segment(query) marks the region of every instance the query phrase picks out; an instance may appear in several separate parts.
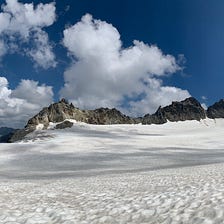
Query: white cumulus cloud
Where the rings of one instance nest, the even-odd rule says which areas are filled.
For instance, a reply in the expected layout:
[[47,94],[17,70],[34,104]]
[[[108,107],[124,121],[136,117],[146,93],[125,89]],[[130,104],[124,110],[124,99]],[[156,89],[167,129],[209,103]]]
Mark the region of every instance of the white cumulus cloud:
[[123,47],[119,32],[112,24],[99,20],[93,19],[91,15],[87,14],[78,23],[64,30],[63,44],[68,49],[69,53],[73,58],[73,62],[69,68],[65,71],[64,76],[65,84],[61,90],[60,94],[73,102],[77,106],[83,108],[110,107],[116,107],[133,115],[141,115],[145,113],[154,112],[160,104],[167,105],[173,100],[181,100],[191,95],[187,91],[179,88],[167,86],[163,86],[161,78],[170,74],[177,72],[180,68],[172,55],[166,55],[156,46],[146,44],[140,41],[134,40],[133,45],[127,48]]
[[49,104],[53,101],[53,92],[51,86],[41,85],[37,82],[32,80],[21,80],[18,86],[14,89],[10,89],[8,81],[5,77],[0,77],[0,103],[1,101],[0,108],[0,126],[23,127],[28,120],[30,118],[37,113],[44,107]]
[[[5,39],[9,42],[8,46],[13,46],[17,45],[17,53],[21,53],[31,57],[34,62],[39,66],[45,68],[56,67],[55,56],[52,50],[52,46],[49,41],[47,33],[42,28],[47,27],[54,23],[56,19],[55,6],[54,2],[46,4],[39,3],[35,8],[34,3],[26,3],[24,4],[16,0],[6,0],[6,4],[1,5],[2,11],[0,14],[0,49],[3,48],[1,44],[7,44],[2,41]],[[1,52],[0,56],[4,56]],[[6,52],[6,48],[5,48],[4,55]]]

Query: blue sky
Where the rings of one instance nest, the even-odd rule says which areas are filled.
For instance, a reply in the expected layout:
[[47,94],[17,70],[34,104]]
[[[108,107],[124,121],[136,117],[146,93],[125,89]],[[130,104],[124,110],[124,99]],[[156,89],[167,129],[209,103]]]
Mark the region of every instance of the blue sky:
[[[117,107],[127,114],[134,115],[143,114],[148,111],[152,112],[160,105],[168,104],[173,100],[179,100],[190,95],[194,96],[202,103],[209,105],[223,97],[224,33],[224,2],[220,0],[215,1],[191,0],[187,1],[181,0],[140,0],[136,1],[120,0],[107,1],[99,0],[71,0],[50,2],[45,0],[25,1],[8,0],[0,2],[6,6],[11,4],[10,9],[3,8],[1,13],[7,13],[20,3],[21,13],[25,3],[34,3],[35,8],[39,3],[52,5],[47,11],[52,12],[52,17],[43,18],[46,13],[41,14],[42,20],[25,26],[24,30],[28,29],[29,35],[24,42],[24,33],[18,35],[18,31],[12,24],[9,32],[6,27],[1,33],[1,16],[0,20],[0,38],[8,48],[1,57],[0,75],[8,82],[1,85],[5,88],[3,95],[10,98],[4,105],[5,111],[0,108],[0,127],[8,113],[13,116],[13,111],[19,111],[15,116],[15,123],[20,125],[24,122],[18,121],[24,111],[20,106],[26,104],[26,110],[30,109],[30,114],[24,115],[23,120],[40,109],[45,104],[64,96],[81,108],[92,108],[100,106]],[[106,69],[102,60],[112,58],[111,52],[116,48],[119,54],[124,50],[132,48],[134,39],[140,41],[144,46],[137,45],[138,50],[142,51],[143,58],[128,56],[119,61],[119,70],[116,66],[114,74],[106,70],[110,68],[114,69],[115,64],[109,63]],[[109,38],[107,44],[111,46],[106,49],[107,45],[100,46],[94,42],[94,52],[90,52],[86,46],[86,42],[82,42],[82,35],[86,35],[91,43],[92,39],[88,28],[95,27],[98,20],[107,24],[106,28],[101,24],[102,37]],[[147,60],[145,63],[135,64],[121,68],[120,64],[125,63],[135,57],[139,60]],[[43,49],[48,49],[51,53],[48,59],[38,57],[40,43]],[[82,22],[80,34],[77,24],[86,13],[92,16],[88,18],[88,22]],[[117,48],[112,46],[118,35],[123,45]],[[159,57],[157,61],[147,61],[154,54]],[[149,63],[153,65],[157,63],[159,67],[151,68]],[[134,70],[127,80],[118,76],[128,76]],[[45,37],[49,38],[44,43],[39,41]],[[102,75],[105,70],[106,76],[111,76],[109,80]],[[151,45],[157,46],[152,53]],[[113,34],[113,28],[117,28],[117,32]],[[135,54],[134,49],[128,53]],[[160,59],[166,60],[162,65]],[[166,58],[169,54],[174,58]],[[23,26],[24,20],[18,26]],[[20,80],[30,80],[25,83]],[[38,98],[44,103],[38,103]],[[63,32],[67,29],[67,36]],[[100,51],[105,48],[106,53]],[[113,92],[117,93],[112,98]],[[109,33],[105,33],[108,27]],[[9,39],[13,36],[13,40]]]

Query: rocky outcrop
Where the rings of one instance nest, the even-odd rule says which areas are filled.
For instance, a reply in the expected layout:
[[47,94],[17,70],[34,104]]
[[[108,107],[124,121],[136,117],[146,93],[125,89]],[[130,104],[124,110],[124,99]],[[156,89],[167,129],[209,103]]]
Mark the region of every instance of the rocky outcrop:
[[203,108],[199,102],[195,98],[191,97],[179,102],[174,102],[170,105],[165,107],[159,107],[157,111],[153,115],[148,114],[143,117],[131,118],[123,114],[115,108],[111,109],[107,108],[101,108],[93,110],[81,110],[73,105],[68,103],[65,99],[63,99],[57,103],[52,104],[48,107],[43,108],[39,113],[29,120],[27,124],[24,129],[15,132],[9,140],[10,142],[14,142],[23,139],[26,135],[35,130],[37,125],[42,124],[45,129],[48,127],[50,122],[58,123],[55,128],[60,129],[65,128],[72,127],[73,123],[64,120],[69,119],[74,119],[74,120],[91,124],[99,124],[103,125],[110,124],[134,124],[138,123],[147,124],[162,124],[168,121],[174,122],[175,121],[196,120],[200,120],[206,118],[206,114],[210,118],[224,118],[224,100],[221,100],[208,108],[207,113]]
[[48,107],[43,108],[39,113],[29,120],[25,128],[34,128],[39,124],[43,124],[46,129],[51,121],[55,123],[64,121],[66,119],[74,119],[83,122],[87,122],[87,116],[86,112],[74,107],[73,104],[69,104],[65,99],[63,99],[57,103],[52,104]]
[[212,119],[219,118],[224,118],[224,99],[222,99],[218,102],[217,102],[211,106],[209,108],[208,106],[207,113],[207,117]]
[[107,108],[101,108],[94,110],[81,110],[77,108],[72,104],[69,104],[64,98],[57,103],[52,104],[48,107],[43,108],[39,113],[30,119],[24,129],[18,131],[11,137],[9,141],[13,142],[21,140],[28,134],[34,131],[37,125],[42,124],[45,130],[48,127],[50,122],[56,123],[63,122],[56,125],[56,128],[59,129],[70,127],[74,124],[63,120],[69,119],[73,119],[77,121],[92,124],[103,124],[101,125],[110,124],[128,124],[135,123],[135,120],[123,114],[115,108],[111,109]]
[[42,109],[39,113],[29,120],[25,128],[29,129],[33,129],[39,124],[43,124],[46,129],[51,121],[55,123],[64,121],[66,119],[74,119],[78,121],[85,122],[91,124],[99,124],[103,125],[108,124],[132,124],[141,122],[144,124],[162,124],[167,122],[167,120],[172,121],[197,120],[203,119],[206,115],[205,111],[197,100],[191,97],[183,101],[179,102],[174,102],[170,105],[165,107],[160,107],[154,114],[150,115],[146,115],[142,118],[131,118],[123,114],[115,108],[111,109],[107,108],[101,108],[93,110],[81,110],[68,103],[65,99],[63,99],[57,103],[52,104],[48,107]]
[[142,120],[142,124],[162,124],[167,122],[167,120],[163,111],[163,108],[160,106],[157,111],[153,114],[152,115],[148,114],[145,115]]
[[134,120],[131,118],[121,113],[121,112],[114,108],[113,109],[105,108],[99,108],[99,109],[88,111],[87,121],[91,124],[99,124],[103,125],[114,124],[130,124],[134,123]]
[[119,111],[114,108],[113,109],[105,108],[101,108],[94,110],[81,110],[77,108],[74,107],[73,104],[69,104],[65,99],[63,99],[57,103],[52,104],[48,107],[43,108],[39,113],[29,120],[25,128],[33,128],[37,126],[35,125],[42,124],[43,124],[46,129],[51,121],[55,123],[64,121],[66,119],[73,119],[78,121],[87,123],[92,124],[120,124],[127,123],[129,124],[134,122],[134,120],[127,116],[123,114]]
[[26,128],[19,130],[15,131],[15,133],[14,133],[10,136],[9,137],[7,141],[7,142],[11,143],[16,142],[21,140],[28,134],[34,131],[36,129],[33,127],[28,127],[30,128]]
[[67,121],[65,121],[59,124],[57,124],[55,128],[57,129],[61,129],[70,128],[73,126],[73,123],[69,121],[65,120]]
[[206,118],[206,112],[201,105],[195,98],[191,97],[179,102],[172,102],[172,104],[168,106],[164,107],[159,107],[159,109],[154,114],[150,115],[148,114],[143,117],[142,123],[145,124],[162,124],[167,122],[168,121],[174,122],[175,121],[196,120],[200,120]]

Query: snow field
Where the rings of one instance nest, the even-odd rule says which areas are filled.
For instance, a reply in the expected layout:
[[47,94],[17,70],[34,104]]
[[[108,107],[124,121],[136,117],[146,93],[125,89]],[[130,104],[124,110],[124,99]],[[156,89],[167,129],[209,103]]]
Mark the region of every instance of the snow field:
[[42,223],[69,224],[118,224],[224,224],[224,143],[223,139],[224,133],[224,120],[220,119],[214,120],[207,119],[201,122],[191,121],[146,126],[140,125],[123,125],[99,126],[76,123],[72,129],[42,131],[38,130],[27,137],[24,142],[0,145],[0,223],[9,224],[37,224]]
[[211,165],[155,171],[146,172],[135,174],[115,175],[73,179],[69,178],[53,181],[12,181],[1,183],[0,194],[0,223],[36,223],[49,223],[92,224],[104,223],[108,224],[115,223],[125,224],[126,223],[175,224],[184,224],[223,223],[224,219],[224,175],[219,171],[224,169],[223,163],[216,165]]

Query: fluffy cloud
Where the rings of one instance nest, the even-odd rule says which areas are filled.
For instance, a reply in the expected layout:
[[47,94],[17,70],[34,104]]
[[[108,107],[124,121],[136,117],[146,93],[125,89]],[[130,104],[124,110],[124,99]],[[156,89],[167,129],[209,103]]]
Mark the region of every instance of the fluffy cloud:
[[153,78],[151,79],[149,78],[146,86],[144,90],[143,89],[144,94],[144,98],[135,101],[131,101],[130,103],[130,107],[126,109],[127,113],[131,114],[129,115],[134,115],[139,114],[139,111],[141,111],[141,114],[153,113],[154,112],[158,109],[158,106],[165,106],[169,104],[173,101],[179,101],[186,98],[190,96],[189,92],[187,90],[183,90],[179,88],[175,87],[167,86],[162,86],[162,81],[158,79]]
[[133,41],[133,45],[128,48],[123,48],[118,30],[109,23],[99,20],[93,19],[91,15],[87,14],[82,17],[81,21],[70,27],[64,30],[63,44],[68,50],[74,61],[64,74],[65,85],[61,90],[61,95],[74,102],[74,104],[82,108],[93,108],[102,106],[107,107],[117,107],[124,111],[128,111],[131,115],[140,115],[150,112],[154,112],[160,104],[164,105],[168,104],[173,100],[180,100],[189,96],[189,92],[175,87],[163,86],[161,78],[170,74],[174,73],[180,69],[174,57],[170,55],[164,55],[160,49],[156,46],[150,46],[140,41]]
[[[18,53],[26,54],[27,56],[31,56],[32,60],[39,66],[45,68],[56,67],[55,56],[52,50],[52,47],[48,39],[48,35],[42,28],[47,27],[54,23],[56,19],[55,8],[55,3],[44,4],[40,3],[35,8],[33,4],[34,3],[26,4],[21,3],[16,0],[6,0],[6,4],[2,5],[2,11],[0,14],[0,49],[7,44],[3,42],[3,38],[9,42],[8,46],[14,46],[14,50],[16,48]],[[5,51],[3,52],[6,53],[6,48],[4,47]],[[0,56],[4,55],[2,53],[1,52]],[[15,48],[15,44],[17,47]]]
[[13,90],[9,88],[7,79],[4,77],[0,77],[0,102],[1,100],[0,109],[0,126],[5,126],[20,127],[24,126],[26,121],[32,116],[38,112],[43,107],[49,104],[53,101],[53,94],[52,87],[43,85],[39,85],[37,82],[30,80],[22,80],[17,87]]
[[53,46],[49,45],[48,37],[47,33],[43,31],[39,31],[34,34],[34,41],[36,46],[37,47],[29,50],[26,50],[27,55],[32,57],[33,60],[39,65],[46,69],[50,67],[54,67],[56,66],[55,57],[54,53],[52,51],[52,47]]

